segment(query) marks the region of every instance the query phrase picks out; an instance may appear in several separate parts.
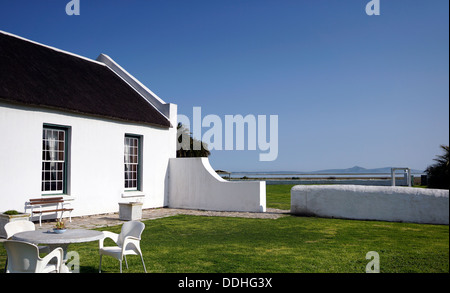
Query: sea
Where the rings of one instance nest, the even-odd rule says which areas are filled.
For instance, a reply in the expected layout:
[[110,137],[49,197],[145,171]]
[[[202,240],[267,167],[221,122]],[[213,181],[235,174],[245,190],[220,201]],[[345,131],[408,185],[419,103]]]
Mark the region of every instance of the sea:
[[[391,173],[320,173],[288,172],[282,171],[284,172],[232,172],[222,173],[218,172],[221,177],[227,180],[234,181],[266,181],[266,185],[285,184],[293,184],[297,185],[304,184],[334,184],[357,185],[391,186],[392,182]],[[406,174],[400,173],[402,174],[396,173],[395,180],[395,186],[408,186],[407,181]],[[425,173],[421,172],[411,173],[411,185],[421,185],[421,181]]]

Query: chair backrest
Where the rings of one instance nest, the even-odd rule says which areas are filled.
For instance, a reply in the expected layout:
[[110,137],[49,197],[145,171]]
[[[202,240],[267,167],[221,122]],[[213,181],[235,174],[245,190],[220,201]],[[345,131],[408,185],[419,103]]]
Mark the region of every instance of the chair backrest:
[[19,241],[8,240],[3,243],[5,248],[7,252],[8,259],[7,272],[18,273],[32,273],[36,271],[38,259],[39,259],[39,251],[37,246],[33,244],[25,242]]
[[33,231],[35,230],[35,226],[33,222],[25,220],[18,220],[20,221],[15,221],[5,224],[4,228],[6,232],[7,238],[6,236],[7,239],[11,238],[14,234],[21,232],[29,231]]
[[141,222],[137,221],[131,221],[124,223],[121,229],[121,232],[119,236],[118,243],[117,243],[121,248],[124,239],[128,236],[132,236],[137,238],[140,239],[145,226],[146,225]]

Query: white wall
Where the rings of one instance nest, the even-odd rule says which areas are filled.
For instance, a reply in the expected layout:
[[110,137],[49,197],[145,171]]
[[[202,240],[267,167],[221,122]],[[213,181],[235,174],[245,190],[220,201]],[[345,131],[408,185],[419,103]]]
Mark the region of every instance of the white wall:
[[[118,202],[134,201],[141,197],[145,208],[161,207],[167,205],[168,170],[169,158],[175,157],[176,145],[176,105],[170,105],[174,128],[168,129],[93,117],[84,116],[9,104],[0,103],[0,212],[10,209],[23,211],[25,202],[32,198],[41,197],[41,178],[42,134],[43,124],[52,124],[70,127],[69,185],[67,199],[73,199],[73,216],[117,212],[119,208]],[[124,192],[124,134],[134,134],[143,136],[142,146],[143,163],[142,180],[142,192],[132,193]],[[126,197],[122,195],[136,195],[140,197]]]
[[367,220],[374,220],[408,222],[438,224],[449,224],[449,190],[428,189],[407,187],[366,186],[350,185],[334,185],[306,186],[296,185],[291,190],[291,213],[300,215]]
[[223,211],[238,211],[261,212],[266,210],[266,190],[264,181],[244,182],[230,182],[223,179],[212,169],[207,158],[178,158],[174,159],[170,159],[169,207],[176,208],[197,209]]

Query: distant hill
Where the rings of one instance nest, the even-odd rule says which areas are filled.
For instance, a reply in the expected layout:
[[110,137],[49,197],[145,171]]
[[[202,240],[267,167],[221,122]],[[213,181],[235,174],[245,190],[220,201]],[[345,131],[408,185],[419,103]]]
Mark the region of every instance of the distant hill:
[[[338,173],[386,173],[390,173],[391,171],[391,167],[376,168],[372,169],[367,169],[363,167],[357,166],[355,166],[350,168],[344,169],[332,169],[322,170],[311,172],[312,173],[333,173],[331,174]],[[422,173],[425,172],[421,170],[411,169],[412,174],[413,173]]]
[[[260,172],[262,171],[256,172],[238,172],[236,171],[231,173],[245,174],[249,173],[268,174],[311,174],[335,174],[346,173],[350,174],[373,173],[385,173],[389,174],[391,171],[391,167],[375,168],[371,169],[367,169],[363,167],[357,166],[352,167],[344,169],[330,169],[314,171],[307,172],[291,171],[272,171]],[[411,173],[415,174],[426,173],[423,170],[411,169]],[[222,170],[217,170],[220,171]]]

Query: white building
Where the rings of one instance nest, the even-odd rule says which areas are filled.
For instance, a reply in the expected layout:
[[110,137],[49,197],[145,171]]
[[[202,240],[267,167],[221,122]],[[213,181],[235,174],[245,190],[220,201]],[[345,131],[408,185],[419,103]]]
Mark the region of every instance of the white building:
[[[61,196],[72,202],[72,216],[118,212],[119,202],[140,201],[144,203],[143,208],[170,206],[169,185],[178,186],[176,198],[184,197],[183,188],[188,189],[198,178],[190,176],[170,185],[170,158],[176,158],[177,106],[163,101],[107,56],[102,54],[97,59],[93,60],[27,40],[0,30],[0,212],[12,209],[23,211],[30,198]],[[265,211],[265,184],[256,182],[250,184],[255,192],[243,188],[241,197],[238,193],[237,200],[243,202],[236,210]],[[227,210],[218,201],[218,205],[208,203],[207,209]],[[214,184],[210,185],[208,193],[224,184],[212,178]],[[226,192],[239,193],[242,185],[238,183]],[[208,194],[200,195],[196,192],[196,198],[205,198]],[[247,196],[251,196],[252,200],[242,200]],[[201,200],[197,207],[202,208]]]
[[98,61],[89,59],[43,45],[0,31],[0,132],[1,136],[0,153],[0,212],[10,209],[22,211],[26,202],[31,198],[46,196],[63,195],[65,199],[73,200],[74,216],[118,211],[118,202],[140,199],[144,202],[144,208],[167,206],[169,158],[174,158],[176,153],[177,106],[173,104],[167,104],[142,85],[107,56],[100,55]]

